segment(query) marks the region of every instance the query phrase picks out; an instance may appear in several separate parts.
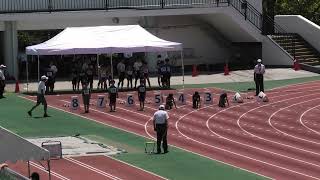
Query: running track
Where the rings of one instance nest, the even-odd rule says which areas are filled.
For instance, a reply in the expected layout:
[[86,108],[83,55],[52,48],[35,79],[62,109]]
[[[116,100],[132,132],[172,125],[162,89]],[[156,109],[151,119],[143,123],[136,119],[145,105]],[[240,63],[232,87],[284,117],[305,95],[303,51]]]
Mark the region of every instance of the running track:
[[[320,179],[320,137],[320,124],[319,120],[320,110],[320,80],[308,83],[298,84],[272,90],[268,92],[270,103],[259,103],[254,100],[247,100],[242,104],[233,104],[232,102],[230,107],[224,108],[218,108],[215,101],[213,105],[202,106],[198,111],[191,108],[191,104],[189,101],[186,106],[182,106],[169,112],[170,117],[168,134],[169,144],[214,160],[220,161],[233,166],[264,176],[277,179]],[[99,109],[92,105],[90,114],[82,114],[82,112],[70,112],[70,110],[62,105],[70,101],[70,95],[62,95],[58,96],[47,96],[47,100],[52,107],[72,113],[100,123],[140,135],[149,138],[155,138],[151,118],[157,107],[152,104],[147,104],[145,112],[137,111],[137,107],[126,107],[123,105],[118,105],[116,113],[110,113],[104,109]],[[198,91],[203,92],[209,90],[217,95],[222,91],[218,89],[211,88],[209,89],[197,89]],[[184,93],[191,95],[196,89],[186,89]],[[147,101],[152,101],[151,96],[153,92],[148,92],[149,94]],[[126,94],[120,94],[120,100],[125,98]],[[93,95],[93,104],[96,100],[96,95]],[[36,97],[27,97],[34,100]],[[169,91],[163,91],[165,95]]]

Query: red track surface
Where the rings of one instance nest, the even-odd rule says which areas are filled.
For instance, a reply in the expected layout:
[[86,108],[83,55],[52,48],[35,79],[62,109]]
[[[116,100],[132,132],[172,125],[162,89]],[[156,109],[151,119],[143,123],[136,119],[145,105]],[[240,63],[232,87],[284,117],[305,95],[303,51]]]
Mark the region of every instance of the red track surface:
[[[216,102],[210,106],[204,106],[198,110],[192,109],[189,101],[186,106],[170,111],[170,119],[169,140],[170,144],[219,161],[253,172],[269,177],[279,179],[320,179],[320,138],[320,124],[319,120],[320,110],[320,90],[320,81],[289,86],[267,92],[269,96],[270,103],[259,103],[254,100],[248,100],[242,104],[233,104],[232,102],[230,107],[224,109],[217,107]],[[150,103],[144,112],[136,111],[137,107],[127,107],[118,104],[117,113],[110,113],[103,109],[99,109],[94,106],[91,107],[91,113],[87,114],[83,114],[78,111],[74,113],[92,120],[150,138],[154,138],[154,135],[151,118],[157,107]],[[69,109],[62,106],[70,101],[70,95],[62,95],[60,96],[47,96],[48,103],[55,108],[70,111]],[[93,159],[96,168],[104,168],[95,164],[100,164],[101,158]],[[195,89],[189,89],[184,91],[189,94],[193,93]],[[210,89],[213,93],[218,93],[222,90]],[[124,99],[125,94],[121,94],[119,98]],[[206,91],[203,89],[197,89],[201,92]],[[149,92],[149,97],[151,97],[152,92]]]

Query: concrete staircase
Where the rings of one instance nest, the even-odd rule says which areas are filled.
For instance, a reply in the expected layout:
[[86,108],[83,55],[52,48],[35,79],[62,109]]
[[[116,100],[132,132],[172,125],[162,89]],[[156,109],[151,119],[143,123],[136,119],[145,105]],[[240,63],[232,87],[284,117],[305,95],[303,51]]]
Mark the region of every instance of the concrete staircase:
[[[304,69],[309,70],[313,68],[320,69],[320,53],[306,41],[299,35],[297,34],[276,34],[271,36],[272,39],[285,50],[294,58],[298,60],[302,67],[309,67]],[[315,70],[311,70],[311,71],[315,71]],[[318,72],[320,70],[316,70]]]

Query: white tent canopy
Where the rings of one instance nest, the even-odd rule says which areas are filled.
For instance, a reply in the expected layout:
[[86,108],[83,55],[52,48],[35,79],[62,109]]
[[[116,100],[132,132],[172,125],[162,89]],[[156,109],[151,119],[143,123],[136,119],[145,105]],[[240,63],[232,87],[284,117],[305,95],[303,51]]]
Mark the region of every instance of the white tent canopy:
[[152,52],[175,51],[182,51],[182,43],[171,42],[161,39],[155,36],[147,31],[139,25],[126,25],[124,26],[108,26],[86,27],[69,27],[51,39],[38,45],[28,46],[26,49],[26,54],[31,55],[55,55],[78,54],[97,54],[120,53],[143,52]]
[[50,158],[50,152],[32,143],[4,128],[0,127],[0,163],[3,163],[7,161],[14,162],[21,160],[25,161],[34,160],[34,161],[49,160]]

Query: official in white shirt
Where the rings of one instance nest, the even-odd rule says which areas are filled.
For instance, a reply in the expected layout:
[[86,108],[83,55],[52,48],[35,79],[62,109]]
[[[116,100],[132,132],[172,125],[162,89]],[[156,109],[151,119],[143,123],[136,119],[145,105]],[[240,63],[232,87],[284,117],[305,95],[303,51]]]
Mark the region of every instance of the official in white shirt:
[[0,67],[0,99],[3,98],[4,98],[3,93],[4,93],[5,83],[5,79],[4,70],[6,67],[5,65],[1,64]]
[[169,116],[167,112],[165,111],[165,107],[164,105],[160,105],[159,108],[159,110],[155,112],[153,118],[154,130],[156,131],[157,135],[157,154],[160,154],[161,152],[161,143],[162,141],[162,145],[164,152],[164,153],[168,153],[167,136],[168,122]]
[[32,111],[41,104],[43,104],[44,108],[44,117],[49,117],[47,113],[47,103],[45,97],[46,88],[45,84],[48,79],[49,78],[44,75],[41,77],[41,81],[39,82],[37,96],[37,101],[36,105],[31,108],[32,109],[28,111],[29,116],[33,117],[32,116]]
[[117,68],[119,79],[118,86],[117,86],[119,90],[119,88],[121,84],[121,90],[123,87],[125,77],[126,69],[124,62],[124,60],[122,60],[117,64]]
[[257,60],[257,64],[254,69],[254,79],[256,86],[256,96],[258,96],[258,95],[261,91],[264,92],[264,80],[263,76],[265,72],[265,67],[262,63],[262,61],[263,60],[259,59]]

